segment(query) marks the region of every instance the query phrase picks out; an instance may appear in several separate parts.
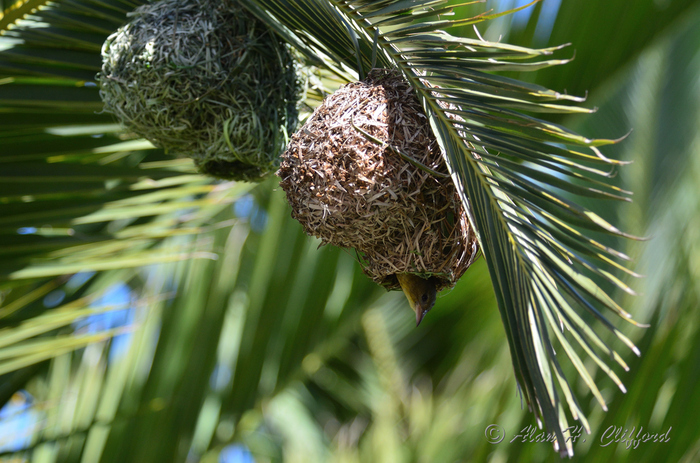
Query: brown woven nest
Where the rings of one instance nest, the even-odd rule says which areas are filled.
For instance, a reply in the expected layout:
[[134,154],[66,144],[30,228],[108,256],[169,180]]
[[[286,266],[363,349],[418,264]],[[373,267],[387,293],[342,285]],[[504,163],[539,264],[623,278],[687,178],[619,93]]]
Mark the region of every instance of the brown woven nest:
[[192,158],[202,173],[225,179],[257,181],[278,168],[279,157],[297,123],[297,102],[300,93],[295,61],[289,47],[235,0],[161,0],[143,5],[128,15],[131,20],[107,39],[102,48],[103,68],[98,77],[105,111],[113,113],[125,127],[173,154]]
[[[439,281],[438,290],[453,286],[473,261],[478,250],[476,238],[451,180],[446,178],[447,168],[425,114],[410,85],[395,71],[373,70],[366,80],[346,85],[324,100],[304,125],[292,137],[278,172],[294,217],[301,222],[306,232],[321,239],[323,243],[357,249],[364,272],[387,289],[399,289],[396,273],[413,273],[424,277],[435,276]],[[400,153],[443,175],[438,176],[407,161]]]

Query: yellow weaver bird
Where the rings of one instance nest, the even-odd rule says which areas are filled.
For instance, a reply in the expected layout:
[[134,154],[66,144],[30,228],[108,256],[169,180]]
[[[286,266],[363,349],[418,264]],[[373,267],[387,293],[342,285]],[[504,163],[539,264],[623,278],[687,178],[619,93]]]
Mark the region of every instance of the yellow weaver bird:
[[436,301],[437,292],[434,278],[425,279],[415,275],[406,273],[402,273],[396,275],[403,291],[416,315],[416,325],[418,326],[428,311],[430,311]]

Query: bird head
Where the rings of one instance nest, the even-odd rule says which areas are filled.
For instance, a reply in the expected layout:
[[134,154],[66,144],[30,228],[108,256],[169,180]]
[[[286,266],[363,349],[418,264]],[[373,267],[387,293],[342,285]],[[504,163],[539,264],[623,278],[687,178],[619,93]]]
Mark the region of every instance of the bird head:
[[425,279],[415,275],[406,273],[397,274],[397,278],[403,291],[416,315],[417,327],[430,309],[435,305],[437,293],[434,278]]

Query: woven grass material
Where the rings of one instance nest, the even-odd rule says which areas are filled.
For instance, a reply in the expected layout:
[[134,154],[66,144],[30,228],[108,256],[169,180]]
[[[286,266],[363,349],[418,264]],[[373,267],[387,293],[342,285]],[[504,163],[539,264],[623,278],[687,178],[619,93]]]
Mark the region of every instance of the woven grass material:
[[[402,152],[431,169],[443,173],[447,171],[440,149],[421,106],[409,84],[397,73],[384,70],[373,70],[365,81],[348,84],[324,100],[300,130],[293,135],[277,173],[292,209],[292,216],[301,222],[306,232],[321,239],[323,243],[357,249],[364,272],[387,289],[399,289],[396,273],[413,273],[424,277],[435,276],[439,281],[438,290],[453,286],[473,261],[478,250],[477,240],[450,178],[440,179],[406,161],[395,150]],[[380,145],[368,139],[352,125],[386,143]]]
[[259,180],[278,166],[280,154],[297,123],[297,102],[299,91],[294,59],[288,48],[265,26],[233,0],[162,0],[141,6],[130,14],[130,21],[107,39],[102,48],[103,66],[98,78],[105,111],[112,113],[130,130],[174,154],[193,158],[201,172],[220,178],[239,180]]

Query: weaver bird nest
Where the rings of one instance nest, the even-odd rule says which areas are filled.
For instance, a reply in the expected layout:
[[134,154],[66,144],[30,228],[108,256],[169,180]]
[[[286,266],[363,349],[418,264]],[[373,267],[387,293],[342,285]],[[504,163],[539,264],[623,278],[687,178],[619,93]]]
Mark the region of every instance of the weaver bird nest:
[[[323,243],[357,249],[364,272],[387,289],[399,289],[396,273],[412,273],[423,277],[436,276],[438,290],[453,286],[473,261],[478,250],[477,240],[451,179],[447,178],[447,168],[422,107],[408,83],[398,73],[375,69],[366,80],[346,85],[324,100],[304,125],[292,137],[278,172],[294,217],[302,224],[306,232],[321,239]],[[422,169],[409,159],[422,164]]]
[[259,180],[278,166],[279,155],[296,125],[299,84],[291,51],[268,28],[233,0],[162,0],[141,6],[131,13],[131,20],[107,39],[102,48],[103,66],[99,78],[105,111],[115,114],[125,127],[174,154],[193,158],[201,172],[219,178],[239,180]]

